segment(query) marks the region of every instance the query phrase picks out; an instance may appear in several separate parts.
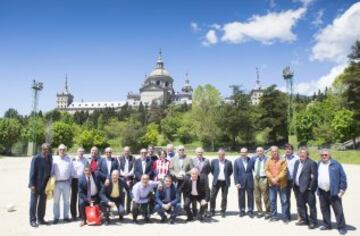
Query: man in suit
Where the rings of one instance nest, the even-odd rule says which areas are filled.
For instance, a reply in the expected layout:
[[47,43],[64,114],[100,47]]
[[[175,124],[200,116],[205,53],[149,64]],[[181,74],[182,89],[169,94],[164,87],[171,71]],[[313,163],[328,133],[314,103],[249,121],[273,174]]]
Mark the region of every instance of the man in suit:
[[52,162],[52,156],[49,151],[50,147],[47,143],[41,144],[41,153],[33,157],[31,163],[29,179],[29,187],[31,191],[30,202],[30,225],[33,227],[38,227],[38,224],[42,224],[46,225],[49,223],[44,219],[46,208],[46,203],[47,197],[45,191],[46,186],[51,174]]
[[[270,214],[269,193],[269,188],[268,181],[266,175],[265,168],[265,164],[268,158],[264,155],[264,151],[263,147],[257,147],[256,152],[256,154],[252,159],[254,182],[254,196],[257,208],[257,217],[260,218],[264,216],[265,214],[265,219],[266,219],[270,218]],[[263,211],[262,203],[263,205],[264,203],[265,211]]]
[[181,207],[179,193],[175,186],[173,185],[171,176],[166,176],[164,180],[164,185],[160,187],[159,186],[157,192],[156,190],[155,199],[156,203],[155,210],[160,216],[161,218],[161,222],[166,222],[167,218],[165,214],[165,212],[169,214],[170,214],[170,219],[169,223],[174,225],[175,220],[181,209]]
[[318,164],[318,192],[321,211],[323,218],[324,225],[319,230],[331,230],[331,220],[330,205],[334,212],[339,233],[343,235],[347,233],[345,219],[343,211],[342,202],[342,198],[347,188],[347,178],[343,168],[341,164],[332,158],[329,150],[327,149],[320,150],[321,160]]
[[289,221],[289,217],[287,214],[287,206],[288,202],[287,197],[287,164],[285,159],[279,157],[279,151],[277,146],[271,146],[271,157],[267,161],[265,166],[266,174],[268,179],[269,185],[269,192],[270,202],[271,216],[270,221],[278,221],[277,210],[277,196],[280,196],[281,207],[282,219],[286,225]]
[[166,150],[167,154],[167,157],[166,157],[169,161],[176,156],[176,154],[174,150],[175,149],[173,144],[167,144]]
[[178,150],[178,155],[174,157],[171,159],[170,168],[170,175],[172,175],[175,181],[178,188],[181,187],[182,184],[186,175],[189,175],[191,170],[193,166],[192,160],[186,156],[185,150],[185,146],[180,145],[177,150]]
[[95,177],[97,176],[92,172],[90,167],[89,166],[85,166],[83,170],[83,174],[79,177],[78,188],[80,216],[81,219],[80,226],[84,226],[86,223],[86,217],[85,210],[86,206],[88,206],[92,203],[97,204],[100,202],[99,193],[101,188],[101,184],[99,179]]
[[148,156],[147,155],[147,150],[144,148],[143,147],[140,151],[140,158],[136,159],[134,163],[134,177],[135,183],[139,182],[141,180],[141,176],[145,174],[149,175],[151,180],[153,176],[152,169],[152,161],[150,157]]
[[119,167],[118,168],[118,163],[115,158],[112,157],[112,150],[109,146],[105,149],[105,153],[106,157],[99,160],[98,171],[98,177],[103,184],[107,178],[108,179],[110,177],[113,170],[117,170]]
[[98,155],[98,148],[95,146],[94,145],[91,149],[90,153],[89,164],[89,165],[93,174],[94,172],[97,176],[98,168],[98,163],[100,159],[100,157]]
[[193,163],[193,167],[197,168],[202,175],[208,176],[211,171],[211,167],[210,162],[208,159],[203,156],[204,152],[203,148],[201,147],[199,147],[195,149],[196,157],[194,157],[192,161]]
[[216,200],[219,189],[221,189],[222,196],[221,207],[221,214],[223,218],[225,215],[227,204],[227,199],[228,189],[231,183],[230,177],[233,173],[233,169],[231,161],[227,160],[225,157],[225,149],[218,149],[218,158],[211,161],[211,172],[213,176],[212,186],[210,196],[210,212],[211,216],[215,215]]
[[[134,165],[135,159],[131,154],[131,152],[130,147],[126,146],[123,150],[123,155],[117,159],[120,175],[126,182],[131,192],[134,182]],[[128,194],[126,197],[126,214],[130,213],[131,209],[131,198]]]
[[253,170],[253,163],[248,155],[248,150],[244,146],[240,151],[241,157],[237,158],[234,163],[234,179],[235,185],[238,190],[238,196],[239,216],[242,217],[245,215],[245,193],[247,196],[247,203],[248,213],[249,217],[253,218],[253,206],[254,208],[253,194],[254,186],[252,170]]
[[184,206],[187,216],[187,220],[188,222],[193,220],[193,213],[190,208],[190,205],[194,202],[200,202],[200,211],[197,217],[201,221],[203,221],[205,213],[208,207],[208,203],[210,199],[210,191],[208,183],[208,177],[199,174],[199,170],[197,168],[193,168],[190,172],[190,176],[186,176],[182,184],[181,189],[185,197]]
[[[292,176],[293,181],[294,187],[293,187],[297,204],[297,208],[299,213],[299,220],[295,225],[308,225],[309,229],[314,229],[317,225],[317,216],[316,201],[315,192],[317,188],[317,164],[312,160],[308,157],[308,150],[304,147],[299,150],[299,160],[296,161],[294,167],[293,178]],[[307,205],[309,206],[310,214],[310,219],[308,216],[307,209]]]
[[123,200],[125,196],[125,192],[128,193],[128,197],[132,195],[128,186],[124,180],[120,178],[119,170],[114,170],[111,174],[111,178],[108,183],[105,183],[102,187],[100,192],[101,204],[101,208],[105,218],[105,226],[110,224],[109,212],[112,208],[116,208],[117,212],[119,216],[119,220],[121,221],[125,212],[124,206],[123,204]]

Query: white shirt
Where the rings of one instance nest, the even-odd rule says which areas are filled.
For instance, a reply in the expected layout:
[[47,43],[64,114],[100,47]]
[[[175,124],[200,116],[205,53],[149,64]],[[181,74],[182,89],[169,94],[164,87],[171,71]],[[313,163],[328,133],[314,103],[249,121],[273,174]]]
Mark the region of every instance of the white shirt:
[[108,174],[111,174],[111,167],[112,161],[107,158],[106,157],[106,161],[108,172]]
[[98,192],[98,191],[97,187],[92,176],[90,176],[90,181],[91,195],[92,196],[96,195]]
[[84,167],[89,165],[89,164],[88,160],[84,157],[77,157],[77,158],[73,160],[73,165],[75,170],[75,174],[74,178],[78,178],[83,174],[84,168]]
[[142,168],[143,174],[145,174],[146,168],[146,160],[142,160]]
[[289,157],[288,157],[285,155],[284,157],[287,163],[288,172],[287,173],[288,178],[290,181],[293,177],[293,174],[295,163],[298,159],[299,161],[299,156],[298,156],[294,154],[293,154]]
[[302,171],[303,165],[303,164],[300,160],[299,163],[297,173],[295,180],[295,183],[298,187],[299,185],[299,178]]
[[260,162],[259,171],[259,177],[266,177],[265,168],[265,166],[266,160],[264,155],[262,158],[261,156],[262,160],[260,160],[260,157],[256,157],[256,159],[254,167],[253,176],[256,176],[258,165],[259,161]]
[[245,171],[247,168],[248,163],[247,159],[243,158],[242,157],[242,162],[244,166]]
[[225,179],[225,171],[224,173],[225,165],[225,159],[224,161],[220,161],[219,159],[219,171],[218,180],[224,181]]
[[124,173],[127,174],[129,173],[129,162],[127,158],[125,156],[125,164],[124,169]]
[[318,187],[323,190],[325,191],[329,191],[330,189],[330,181],[329,168],[330,162],[329,160],[326,164],[322,162],[320,162],[318,172]]
[[198,195],[197,186],[197,181],[192,180],[192,186],[191,195],[197,196]]

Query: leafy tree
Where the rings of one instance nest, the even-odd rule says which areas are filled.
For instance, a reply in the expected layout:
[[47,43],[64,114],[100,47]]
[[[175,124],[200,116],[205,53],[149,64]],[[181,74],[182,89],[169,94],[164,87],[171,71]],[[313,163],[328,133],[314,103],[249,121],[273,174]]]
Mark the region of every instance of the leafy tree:
[[120,134],[121,144],[123,147],[126,146],[130,146],[134,152],[138,151],[144,146],[143,143],[142,137],[144,136],[146,131],[144,127],[140,122],[133,119],[128,119],[124,121],[123,121],[121,125],[122,125],[121,133]]
[[359,131],[359,122],[357,122],[354,118],[354,112],[351,111],[347,109],[343,108],[344,109],[339,110],[336,112],[331,124],[335,132],[336,138],[341,142],[347,141],[349,139],[353,139],[354,143],[354,148],[356,148],[355,144],[356,144],[355,140],[357,135]]
[[182,117],[180,112],[174,111],[176,110],[172,107],[169,107],[167,111],[167,115],[160,121],[161,131],[164,135],[169,141],[174,141],[177,135],[177,131],[180,127],[181,125],[181,121]]
[[260,98],[260,102],[259,106],[261,115],[259,122],[260,128],[264,129],[266,128],[270,128],[269,137],[268,143],[276,143],[287,140],[288,133],[287,130],[287,98],[286,94],[285,94],[280,91],[276,89],[276,85],[272,85],[264,90],[264,95]]
[[298,113],[295,118],[295,123],[297,138],[300,145],[306,145],[308,141],[314,139],[313,128],[315,124],[315,118],[310,112],[304,111],[299,113]]
[[105,148],[107,144],[105,136],[105,132],[99,130],[93,129],[91,130],[84,130],[75,137],[76,143],[80,146],[82,146],[86,151],[90,150],[92,146],[96,146],[100,148]]
[[[45,125],[44,120],[40,117],[31,117],[27,123],[24,127],[22,131],[22,139],[26,141],[31,141],[36,143],[37,144],[41,144],[45,142]],[[34,129],[35,131],[35,136],[34,138],[33,131]]]
[[157,144],[160,133],[159,132],[159,125],[155,123],[149,123],[146,128],[146,132],[143,138],[143,143],[145,147],[146,144],[146,146],[150,144]]
[[194,126],[194,130],[197,136],[204,143],[210,143],[213,151],[215,148],[215,142],[221,134],[221,131],[217,124],[218,120],[218,115],[219,107],[221,103],[221,99],[220,92],[216,88],[209,84],[202,86],[198,86],[195,90],[193,94],[192,113],[192,118]]
[[52,126],[52,135],[53,133],[52,140],[52,144],[51,142],[52,147],[56,148],[57,147],[62,143],[66,145],[69,148],[71,148],[74,142],[74,137],[73,126],[62,121],[56,121],[58,122],[54,122]]
[[22,127],[20,122],[17,120],[13,118],[6,118],[4,119],[0,119],[0,145],[5,150],[0,150],[0,152],[4,152],[6,154],[11,154],[11,149],[14,144],[20,139],[21,131]]
[[59,121],[61,118],[61,114],[62,116],[61,112],[56,109],[55,109],[51,111],[50,111],[45,114],[45,119],[48,121],[52,120],[50,121],[54,122]]
[[21,122],[23,119],[23,117],[19,114],[17,110],[13,108],[9,108],[4,114],[4,118],[10,118],[19,120]]

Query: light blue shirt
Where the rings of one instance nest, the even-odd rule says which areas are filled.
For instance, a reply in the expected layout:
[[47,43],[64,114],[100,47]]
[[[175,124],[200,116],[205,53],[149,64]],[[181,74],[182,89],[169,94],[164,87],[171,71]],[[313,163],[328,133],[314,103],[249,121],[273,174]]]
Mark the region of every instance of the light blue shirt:
[[293,175],[295,163],[295,162],[300,159],[299,158],[297,155],[293,154],[290,156],[286,156],[285,154],[285,159],[287,163],[288,172],[287,173],[288,180],[292,180],[293,179]]
[[157,186],[157,182],[152,181],[150,180],[147,186],[143,186],[143,185],[141,182],[141,181],[135,184],[132,191],[133,197],[133,201],[136,203],[141,204],[148,203],[149,199],[149,193],[153,192],[154,188]]

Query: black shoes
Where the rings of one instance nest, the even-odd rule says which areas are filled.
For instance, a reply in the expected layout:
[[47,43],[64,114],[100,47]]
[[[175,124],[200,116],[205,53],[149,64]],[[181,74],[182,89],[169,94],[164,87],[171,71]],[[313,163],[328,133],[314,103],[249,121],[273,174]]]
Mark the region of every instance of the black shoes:
[[71,223],[71,219],[69,218],[65,218],[64,221],[65,222],[69,223],[70,221]]
[[226,213],[225,212],[221,212],[221,217],[224,218],[226,217]]
[[109,224],[110,226],[110,220],[105,220],[104,225],[108,226]]
[[44,220],[39,220],[39,225],[50,225],[50,223]]
[[347,230],[343,228],[342,229],[338,229],[340,235],[345,235],[347,232]]
[[175,220],[174,219],[170,219],[169,224],[174,224],[175,222]]
[[190,222],[193,221],[193,217],[187,217],[186,222]]
[[253,211],[248,211],[248,213],[247,213],[250,218],[253,218],[254,216]]
[[312,223],[310,223],[308,227],[310,229],[314,229],[318,226],[316,224]]
[[163,223],[165,223],[167,221],[166,217],[162,217],[160,222]]
[[37,228],[39,226],[35,221],[31,221],[33,222],[30,222],[31,227]]
[[239,215],[239,217],[241,217],[245,216],[245,212],[243,211],[241,211]]
[[333,228],[329,226],[322,226],[321,225],[320,230],[324,231],[326,230],[330,230]]
[[300,220],[294,224],[298,225],[296,226],[304,226],[308,224],[304,221],[302,220],[301,220]]
[[59,219],[54,219],[53,224],[58,224],[59,223]]

